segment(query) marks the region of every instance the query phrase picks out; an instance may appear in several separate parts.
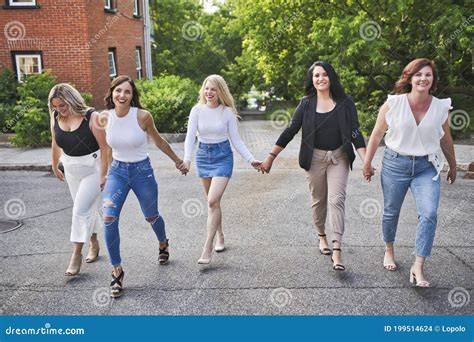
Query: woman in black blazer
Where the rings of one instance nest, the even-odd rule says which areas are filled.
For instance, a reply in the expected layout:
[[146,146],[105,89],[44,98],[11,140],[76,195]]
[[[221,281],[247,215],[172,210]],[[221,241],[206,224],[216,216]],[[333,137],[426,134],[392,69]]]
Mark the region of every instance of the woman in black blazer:
[[[365,141],[359,129],[357,112],[353,100],[345,94],[335,70],[329,63],[322,61],[316,61],[308,70],[305,94],[295,111],[290,125],[280,136],[273,148],[260,167],[261,171],[269,173],[274,160],[298,132],[302,127],[302,138],[299,155],[299,165],[306,171],[312,198],[313,219],[319,235],[319,247],[321,254],[332,255],[333,269],[342,271],[346,267],[342,264],[341,251],[341,244],[344,231],[344,211],[348,174],[355,158],[354,147],[363,161],[365,157]],[[326,237],[325,226],[326,217],[329,212],[329,226],[331,227],[333,248],[331,253]]]

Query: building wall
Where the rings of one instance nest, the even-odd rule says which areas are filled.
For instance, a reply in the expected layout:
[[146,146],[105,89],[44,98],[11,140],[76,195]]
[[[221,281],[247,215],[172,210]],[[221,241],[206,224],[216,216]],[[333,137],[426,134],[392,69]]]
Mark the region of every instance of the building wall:
[[[42,69],[50,69],[60,82],[67,82],[73,84],[82,92],[88,92],[93,94],[93,105],[98,108],[103,108],[103,99],[110,83],[108,60],[108,50],[111,46],[116,48],[117,56],[117,74],[126,74],[136,79],[135,47],[139,45],[142,49],[142,61],[143,75],[145,75],[143,36],[144,20],[140,18],[133,18],[133,0],[115,1],[116,7],[116,13],[107,13],[101,5],[104,1],[98,0],[38,0],[39,9],[4,9],[0,6],[0,27],[4,34],[0,36],[0,70],[7,68],[14,70],[12,51],[42,51]],[[143,0],[142,0],[139,14],[143,14]],[[99,4],[92,6],[91,2]]]
[[[109,48],[115,48],[117,60],[116,61],[117,75],[127,75],[136,80],[136,74],[135,52],[136,46],[141,46],[142,75],[145,75],[144,50],[144,22],[143,18],[135,18],[133,15],[133,1],[117,1],[117,11],[115,14],[98,11],[93,7],[89,6],[87,9],[87,15],[90,19],[88,28],[89,36],[88,44],[90,45],[90,59],[92,63],[92,78],[91,89],[94,94],[101,94],[101,98],[96,106],[103,107],[103,98],[107,92],[110,84],[108,60],[108,54]],[[140,7],[140,14],[143,14],[143,7]],[[107,71],[105,74],[103,70]]]

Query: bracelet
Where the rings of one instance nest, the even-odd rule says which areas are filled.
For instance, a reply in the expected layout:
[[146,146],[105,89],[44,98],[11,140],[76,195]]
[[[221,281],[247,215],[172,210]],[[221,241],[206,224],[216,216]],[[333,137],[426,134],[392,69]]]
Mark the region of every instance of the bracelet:
[[277,157],[277,155],[271,152],[268,154],[272,156],[275,158]]

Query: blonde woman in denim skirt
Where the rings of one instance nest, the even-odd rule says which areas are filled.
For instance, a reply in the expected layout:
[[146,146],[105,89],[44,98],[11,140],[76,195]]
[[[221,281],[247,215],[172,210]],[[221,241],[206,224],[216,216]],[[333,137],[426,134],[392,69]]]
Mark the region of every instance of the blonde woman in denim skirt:
[[198,148],[196,154],[197,173],[201,179],[207,198],[208,208],[207,231],[207,238],[201,256],[198,261],[199,264],[209,264],[214,250],[218,252],[224,251],[224,236],[222,226],[222,213],[220,203],[225,190],[232,175],[233,167],[233,155],[231,144],[243,158],[255,168],[259,168],[261,162],[256,160],[245,146],[237,130],[237,111],[235,107],[233,98],[224,79],[218,75],[210,75],[204,81],[200,90],[198,103],[192,108],[189,118],[185,146],[184,166],[186,171],[189,171],[196,134],[198,138]]

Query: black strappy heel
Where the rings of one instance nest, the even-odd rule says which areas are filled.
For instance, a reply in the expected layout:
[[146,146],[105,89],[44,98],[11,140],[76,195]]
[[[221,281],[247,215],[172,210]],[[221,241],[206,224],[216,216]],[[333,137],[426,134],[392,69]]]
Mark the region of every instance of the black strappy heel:
[[112,272],[112,279],[113,279],[110,285],[110,296],[114,298],[120,297],[121,296],[123,292],[122,283],[124,276],[124,272],[122,268],[120,275],[116,278],[113,271]]
[[[343,271],[345,270],[345,266],[341,264],[334,264],[333,258],[331,256],[331,260],[333,263],[333,269],[337,271]],[[337,251],[341,252],[341,249],[339,248],[333,248],[333,251]]]
[[166,241],[162,243],[162,242],[159,243],[160,247],[159,248],[159,255],[158,260],[160,265],[163,265],[167,263],[169,259],[169,253],[168,249],[169,245],[168,240],[169,242],[168,238]]

